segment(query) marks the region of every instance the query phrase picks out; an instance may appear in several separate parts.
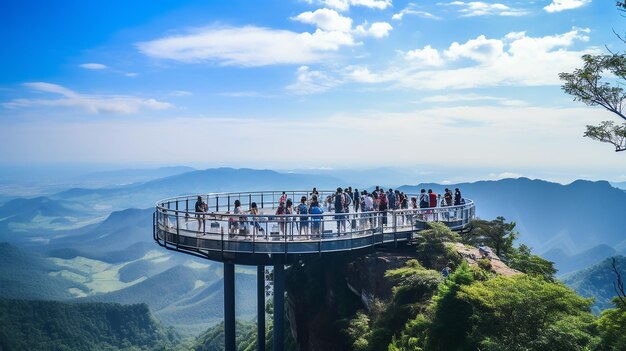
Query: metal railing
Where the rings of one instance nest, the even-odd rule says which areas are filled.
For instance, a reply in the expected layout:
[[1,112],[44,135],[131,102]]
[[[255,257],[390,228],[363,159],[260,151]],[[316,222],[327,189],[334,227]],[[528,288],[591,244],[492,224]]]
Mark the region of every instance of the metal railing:
[[[453,230],[460,230],[466,227],[476,214],[473,201],[466,199],[463,205],[416,209],[393,209],[382,211],[355,211],[354,203],[350,205],[350,213],[335,213],[325,204],[326,197],[336,192],[330,191],[318,191],[318,198],[324,213],[319,215],[309,214],[275,214],[283,191],[263,191],[258,192],[217,193],[170,198],[159,201],[156,205],[153,232],[154,239],[164,246],[169,245],[198,252],[215,251],[234,253],[292,254],[305,253],[315,253],[359,249],[385,243],[395,243],[409,240],[419,231],[427,228],[427,223],[433,221],[443,222]],[[294,212],[302,196],[311,197],[310,191],[288,191],[284,194],[294,202]],[[199,195],[207,205],[207,211],[195,212],[195,203]],[[248,212],[253,201],[261,213],[255,216]],[[234,214],[236,199],[244,213]],[[409,199],[417,195],[406,194]]]

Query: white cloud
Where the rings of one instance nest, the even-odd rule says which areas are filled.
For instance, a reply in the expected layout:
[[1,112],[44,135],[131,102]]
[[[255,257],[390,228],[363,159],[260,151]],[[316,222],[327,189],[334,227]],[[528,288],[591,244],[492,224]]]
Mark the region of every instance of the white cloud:
[[552,3],[544,7],[545,11],[550,13],[573,9],[581,7],[591,2],[591,0],[552,0]]
[[287,87],[287,90],[296,94],[308,94],[324,92],[338,85],[340,82],[336,79],[321,71],[310,70],[308,66],[300,66],[297,71],[297,79],[295,83]]
[[408,61],[415,62],[418,64],[422,64],[426,66],[441,66],[444,62],[438,50],[434,49],[429,44],[422,49],[418,49],[412,50],[407,52],[404,56]]
[[393,20],[402,20],[405,15],[412,15],[423,18],[429,19],[440,20],[441,18],[428,12],[424,11],[416,10],[408,7],[395,14],[392,17]]
[[369,36],[377,38],[382,38],[388,36],[390,31],[394,28],[388,23],[386,22],[375,22],[370,25],[369,28],[366,28],[367,24],[360,25],[355,28],[354,33],[361,36]]
[[483,34],[475,39],[469,40],[465,44],[460,44],[457,42],[452,43],[450,47],[443,53],[446,57],[452,60],[456,60],[460,58],[468,58],[480,62],[488,62],[493,61],[499,58],[503,55],[503,50],[504,44],[501,40],[495,39],[487,39]]
[[458,1],[453,1],[444,5],[459,7],[459,11],[463,17],[486,16],[490,15],[505,16],[521,16],[529,14],[529,11],[522,9],[512,8],[501,3],[490,3],[479,1],[468,2]]
[[292,19],[305,23],[315,25],[318,29],[329,33],[338,32],[347,35],[368,36],[378,38],[382,38],[388,36],[393,27],[388,22],[378,22],[372,23],[368,28],[367,22],[352,29],[352,19],[348,17],[343,16],[334,10],[323,8],[312,12],[308,11],[300,14]]
[[385,74],[379,74],[371,72],[368,68],[364,67],[354,67],[350,66],[346,68],[345,77],[349,80],[362,83],[368,83],[373,84],[386,82],[390,80]]
[[356,6],[362,6],[370,8],[378,9],[383,10],[387,8],[392,6],[392,1],[390,0],[350,0],[351,5]]
[[[9,147],[0,149],[0,159],[8,162],[26,159],[32,162],[87,162],[97,160],[110,163],[141,162],[169,163],[208,162],[222,165],[272,167],[286,165],[291,169],[319,164],[334,167],[371,165],[371,160],[384,160],[385,164],[415,164],[415,154],[411,152],[389,152],[389,150],[413,150],[407,141],[415,141],[416,134],[420,136],[419,145],[437,145],[437,152],[419,152],[420,164],[441,164],[442,155],[452,155],[456,166],[477,166],[494,165],[506,172],[514,162],[516,169],[547,167],[552,170],[564,167],[580,167],[581,155],[585,154],[585,166],[589,169],[616,163],[616,156],[603,145],[580,137],[585,126],[605,117],[603,110],[582,107],[566,109],[527,107],[520,108],[475,106],[442,107],[398,113],[381,111],[342,113],[305,118],[279,115],[269,118],[174,117],[165,119],[94,119],[81,122],[45,120],[38,123],[7,124],[0,128],[0,139],[8,145],[19,145],[19,150]],[[217,130],[221,132],[211,134],[211,142],[230,152],[199,154],[188,150],[206,150],[206,139],[189,137],[190,125],[195,130]],[[324,152],[320,147],[321,136],[326,140],[333,140],[333,148],[344,150],[340,153]],[[375,140],[384,147],[367,148],[367,157],[363,158],[363,149],[353,146],[362,144],[364,140]],[[154,151],[154,135],[168,135],[168,146]],[[616,174],[624,174],[616,167]]]
[[131,72],[127,72],[123,74],[127,77],[133,78],[139,75],[137,74],[139,73]]
[[303,64],[317,62],[329,57],[329,53],[339,50],[342,46],[356,45],[351,34],[339,31],[325,31],[319,28],[313,33],[300,33],[284,30],[278,30],[252,26],[245,27],[214,27],[198,29],[186,34],[170,36],[145,42],[138,43],[137,47],[141,53],[154,58],[165,59],[186,63],[199,63],[212,62],[225,65],[236,65],[249,67],[280,64]]
[[59,85],[43,82],[24,83],[24,86],[41,93],[48,93],[61,96],[53,99],[17,99],[1,104],[7,108],[15,108],[40,106],[61,107],[80,108],[90,113],[98,114],[101,113],[111,113],[128,114],[135,113],[142,109],[160,110],[174,107],[172,104],[151,99],[145,99],[132,96],[120,95],[101,95],[81,94]]
[[323,8],[324,9],[319,9],[313,12],[308,11],[300,14],[292,19],[305,23],[315,25],[320,29],[326,31],[332,31],[349,32],[352,27],[352,19],[348,17],[344,17],[334,10]]
[[318,2],[325,6],[341,11],[346,11],[352,6],[361,6],[370,8],[375,9],[383,10],[387,8],[392,6],[392,0],[321,0]]
[[419,102],[426,103],[444,104],[472,102],[491,101],[498,103],[505,106],[525,106],[529,104],[522,100],[490,96],[483,95],[472,93],[467,93],[465,94],[457,94],[439,95],[435,95],[423,98],[419,100]]
[[81,68],[93,70],[100,70],[108,68],[106,65],[99,63],[86,63],[79,65]]
[[189,96],[193,95],[191,92],[182,90],[176,90],[178,91],[173,91],[169,94],[172,96],[181,97],[185,96]]
[[217,95],[221,96],[237,98],[259,97],[267,97],[270,95],[261,94],[260,92],[250,91],[237,91],[233,92],[228,92],[218,93]]
[[[572,70],[581,65],[581,56],[586,53],[598,53],[598,49],[591,48],[579,51],[568,49],[576,43],[588,41],[587,29],[574,28],[570,32],[542,37],[530,37],[523,33],[510,34],[501,39],[489,39],[482,35],[463,44],[453,43],[445,52],[446,59],[439,70],[416,65],[408,59],[404,65],[395,62],[387,68],[379,71],[373,71],[366,67],[350,67],[350,72],[359,72],[348,76],[354,81],[368,83],[389,83],[396,87],[416,89],[460,89],[480,87],[561,85],[558,73]],[[468,58],[474,61],[459,60],[459,58]]]

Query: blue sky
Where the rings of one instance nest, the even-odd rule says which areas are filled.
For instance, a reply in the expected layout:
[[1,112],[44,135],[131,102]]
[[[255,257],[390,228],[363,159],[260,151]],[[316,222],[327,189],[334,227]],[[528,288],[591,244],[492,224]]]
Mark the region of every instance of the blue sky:
[[558,73],[579,67],[581,54],[606,52],[605,45],[618,52],[625,47],[611,31],[626,31],[626,22],[614,7],[614,1],[586,0],[498,1],[299,0],[293,1],[108,1],[3,2],[0,6],[0,38],[3,48],[0,69],[0,136],[5,146],[0,149],[1,166],[43,164],[103,164],[129,166],[188,164],[199,166],[234,166],[290,168],[394,166],[421,167],[457,165],[458,169],[482,167],[507,174],[570,173],[572,178],[585,177],[626,180],[626,160],[607,146],[582,138],[585,125],[614,118],[608,113],[576,103],[560,91]]

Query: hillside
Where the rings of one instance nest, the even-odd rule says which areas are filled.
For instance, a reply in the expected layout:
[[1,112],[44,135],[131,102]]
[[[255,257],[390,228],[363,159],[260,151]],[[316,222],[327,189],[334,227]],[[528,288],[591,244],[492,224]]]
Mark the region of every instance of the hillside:
[[79,288],[80,284],[71,281],[59,276],[53,276],[49,273],[59,269],[43,256],[23,250],[15,246],[5,243],[0,243],[0,298],[44,299],[59,300],[69,299],[73,296],[69,293],[68,289],[73,288]]
[[141,243],[152,242],[152,209],[135,209],[131,208],[112,212],[104,221],[74,230],[62,231],[57,231],[45,247],[49,251],[53,250],[68,249],[74,250],[80,252],[86,252],[88,257],[101,254],[127,250],[129,246],[138,245]]
[[[163,272],[150,276],[145,280],[123,289],[108,293],[85,297],[81,301],[100,302],[113,302],[127,304],[146,303],[158,319],[166,325],[174,326],[186,333],[196,333],[222,320],[223,292],[223,284],[216,271],[201,268],[197,269],[182,265],[177,265]],[[237,312],[238,318],[247,319],[255,316],[256,306],[256,275],[244,273],[236,273],[237,293]],[[142,272],[134,273],[135,277]]]
[[[591,297],[595,299],[593,309],[594,313],[599,314],[602,310],[613,307],[612,300],[616,295],[614,288],[616,277],[611,267],[612,258],[607,258],[602,261],[588,268],[570,274],[563,279],[563,282],[584,297]],[[615,256],[616,264],[623,277],[626,277],[626,256]]]
[[75,350],[79,351],[110,350],[157,350],[172,349],[179,339],[175,332],[166,329],[154,320],[145,304],[126,306],[115,304],[87,303],[66,303],[47,301],[33,301],[0,299],[0,349],[8,351],[19,350]]

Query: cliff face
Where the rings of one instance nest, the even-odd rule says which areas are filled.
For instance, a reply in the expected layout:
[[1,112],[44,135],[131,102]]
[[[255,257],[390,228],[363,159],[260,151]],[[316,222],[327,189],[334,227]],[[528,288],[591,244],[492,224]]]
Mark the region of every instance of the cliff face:
[[347,286],[361,301],[366,308],[370,310],[375,299],[379,299],[386,300],[391,298],[391,291],[393,284],[384,275],[387,270],[400,268],[405,265],[406,261],[415,257],[401,252],[379,252],[361,256],[352,262],[348,263],[345,272],[345,277]]
[[345,328],[347,321],[358,309],[370,309],[374,299],[386,300],[390,298],[393,285],[384,275],[387,270],[402,267],[408,259],[414,258],[414,248],[371,253],[360,256],[347,257],[335,256],[307,261],[289,268],[287,281],[288,307],[287,311],[294,339],[301,351],[328,351],[351,350],[351,346],[346,343],[347,339],[340,331]]
[[[293,337],[301,351],[328,351],[351,350],[353,345],[347,344],[351,338],[345,334],[349,323],[358,310],[365,310],[370,317],[378,314],[381,305],[377,301],[388,303],[392,300],[394,282],[384,276],[387,271],[405,267],[408,260],[415,259],[417,255],[414,246],[403,246],[385,251],[348,255],[342,254],[321,256],[315,259],[308,259],[292,266],[287,271],[287,290],[288,306],[287,311]],[[445,243],[450,250],[450,255],[458,255],[458,264],[462,259],[479,269],[479,259],[484,256],[478,249],[459,243]],[[493,275],[514,276],[522,273],[507,267],[497,256],[489,253],[488,269]],[[406,320],[399,317],[403,313],[409,313],[404,317],[408,318],[417,311],[405,311],[401,308],[391,314],[393,320],[398,319],[400,324],[386,325],[393,330],[401,330]],[[443,261],[447,261],[452,256],[447,256]],[[391,339],[391,334],[383,337]]]

